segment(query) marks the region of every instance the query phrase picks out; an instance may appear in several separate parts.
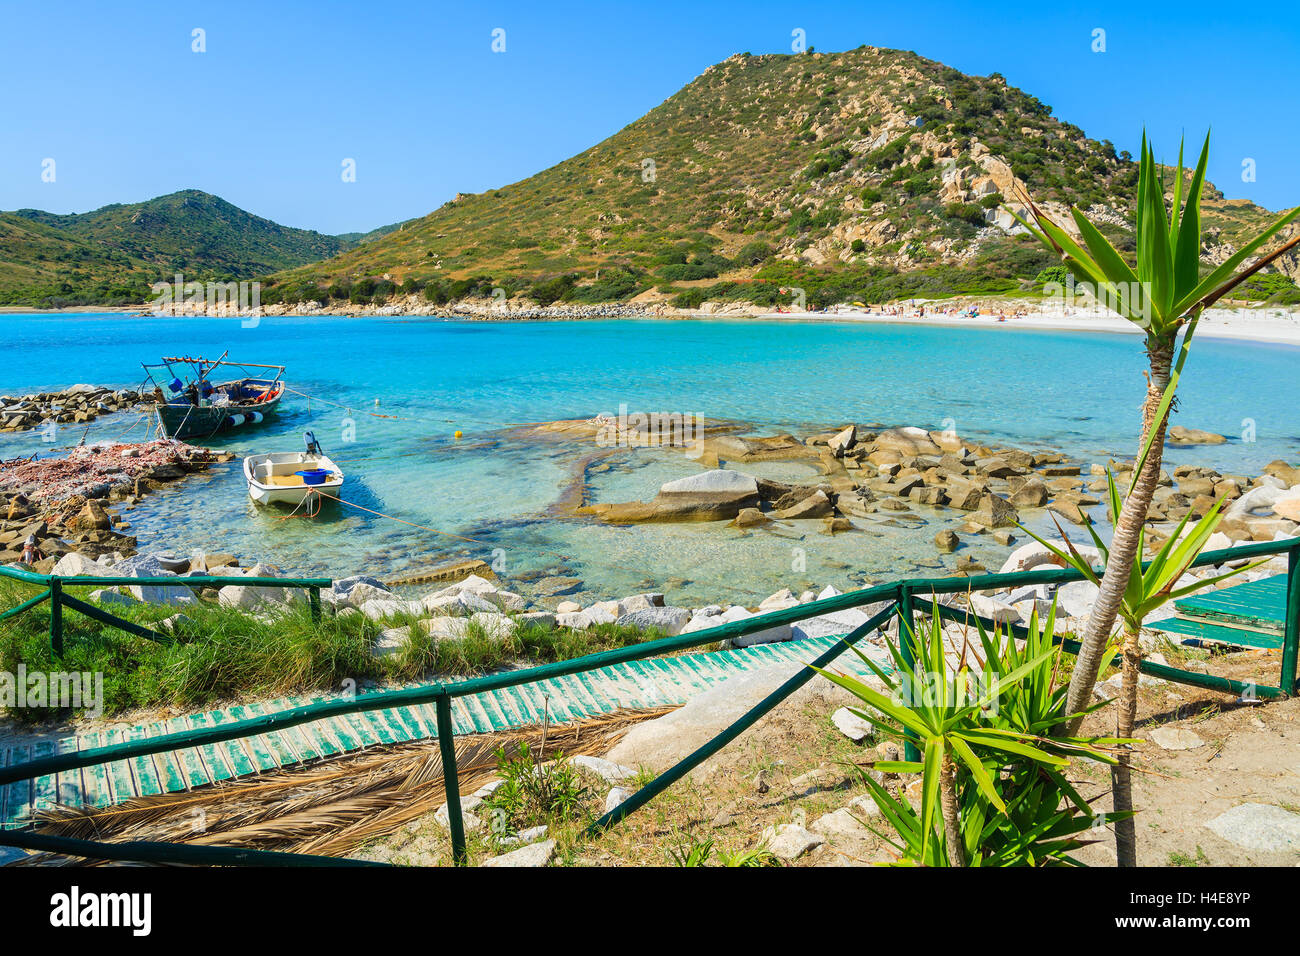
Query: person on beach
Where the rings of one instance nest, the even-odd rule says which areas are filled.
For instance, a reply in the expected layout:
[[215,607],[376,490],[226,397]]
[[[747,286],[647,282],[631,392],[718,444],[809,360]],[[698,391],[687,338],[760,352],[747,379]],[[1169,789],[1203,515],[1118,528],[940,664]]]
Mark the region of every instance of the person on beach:
[[28,565],[33,565],[44,558],[44,554],[40,550],[36,540],[35,535],[29,535],[25,541],[20,561],[20,563]]

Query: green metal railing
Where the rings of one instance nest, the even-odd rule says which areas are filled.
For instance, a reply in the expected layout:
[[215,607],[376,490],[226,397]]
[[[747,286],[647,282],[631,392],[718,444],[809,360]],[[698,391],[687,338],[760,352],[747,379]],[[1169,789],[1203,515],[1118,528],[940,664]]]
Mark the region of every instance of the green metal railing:
[[[1062,584],[1084,579],[1076,569],[1053,567],[1012,573],[908,580],[878,585],[703,630],[549,664],[446,684],[441,682],[306,705],[242,721],[39,759],[0,769],[0,786],[49,774],[107,762],[246,737],[340,715],[407,705],[434,703],[442,761],[454,862],[462,865],[467,860],[450,707],[452,699],[695,648],[838,611],[883,604],[865,623],[857,626],[711,740],[639,789],[621,804],[592,823],[589,832],[596,833],[621,821],[727,745],[816,675],[813,667],[826,668],[850,647],[898,614],[902,626],[912,630],[915,613],[933,613],[933,596],[1039,584]],[[1300,537],[1280,541],[1255,543],[1201,554],[1193,565],[1198,567],[1279,554],[1288,554],[1288,584],[1281,670],[1277,686],[1262,686],[1143,661],[1142,671],[1158,678],[1212,690],[1268,698],[1292,696],[1297,690],[1297,651],[1300,644]],[[101,844],[18,831],[0,831],[0,845],[87,856],[197,864],[267,862],[240,848],[157,843]],[[979,620],[991,629],[994,623],[969,611],[939,605],[940,617],[969,622]],[[301,862],[338,864],[337,858],[302,856]],[[1058,639],[1065,651],[1077,654],[1078,642]],[[1024,628],[1010,627],[1013,636],[1024,636]],[[906,640],[901,645],[903,655],[910,653]]]
[[46,587],[43,592],[0,614],[0,621],[16,617],[49,600],[50,609],[49,635],[52,652],[59,657],[63,656],[63,612],[66,607],[100,623],[132,635],[161,643],[173,643],[173,636],[154,631],[116,616],[94,605],[70,596],[65,589],[75,587],[157,586],[171,588],[203,588],[233,585],[261,588],[307,589],[313,619],[319,622],[321,614],[320,589],[332,586],[332,580],[324,578],[292,578],[209,576],[186,578],[180,577],[70,576],[44,575],[9,567],[0,567],[0,576],[26,583]]

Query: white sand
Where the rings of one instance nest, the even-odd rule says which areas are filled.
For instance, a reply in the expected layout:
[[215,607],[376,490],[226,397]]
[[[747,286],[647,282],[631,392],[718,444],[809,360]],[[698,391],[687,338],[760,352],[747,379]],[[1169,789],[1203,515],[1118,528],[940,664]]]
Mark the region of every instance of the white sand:
[[[1008,309],[1004,322],[996,314],[981,313],[977,318],[930,312],[928,305],[926,315],[918,318],[914,309],[904,308],[901,315],[856,312],[800,313],[766,313],[758,317],[771,319],[988,328],[1085,331],[1140,335],[1142,331],[1131,323],[1106,310],[1048,308],[1030,309],[1027,315],[1013,317]],[[1201,318],[1196,336],[1203,337],[1256,341],[1300,346],[1300,311],[1277,308],[1211,309]]]

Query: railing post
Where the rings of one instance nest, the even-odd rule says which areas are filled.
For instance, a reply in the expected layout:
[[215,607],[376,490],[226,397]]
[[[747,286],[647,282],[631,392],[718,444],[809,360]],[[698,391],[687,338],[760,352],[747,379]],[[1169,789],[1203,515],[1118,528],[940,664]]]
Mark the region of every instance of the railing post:
[[1288,564],[1287,593],[1281,675],[1279,686],[1285,695],[1294,696],[1296,692],[1297,660],[1300,653],[1300,547],[1292,547],[1288,553]]
[[314,623],[319,623],[321,619],[321,601],[320,588],[314,586],[309,589],[309,599],[312,619]]
[[54,655],[59,658],[63,658],[63,628],[61,586],[60,578],[52,575],[49,581],[50,597],[50,622],[49,635],[51,648]]
[[[899,648],[903,661],[911,668],[914,663],[912,642],[915,635],[915,626],[912,603],[912,592],[909,584],[901,583],[898,587],[898,612],[900,621],[898,633]],[[920,761],[920,753],[915,744],[915,733],[905,730],[904,751],[904,760],[913,762]],[[910,680],[910,677],[903,676],[902,681]],[[914,688],[905,688],[906,693]]]
[[439,745],[443,768],[448,820],[453,853],[453,860],[456,865],[464,865],[467,860],[466,844],[459,791],[450,701],[450,695],[445,690],[436,698],[435,705]]

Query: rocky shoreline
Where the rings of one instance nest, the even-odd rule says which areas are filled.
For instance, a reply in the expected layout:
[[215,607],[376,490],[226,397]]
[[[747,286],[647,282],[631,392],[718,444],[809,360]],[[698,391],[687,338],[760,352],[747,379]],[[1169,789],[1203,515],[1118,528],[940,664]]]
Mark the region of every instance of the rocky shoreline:
[[[585,490],[572,496],[571,515],[612,524],[670,521],[704,522],[752,535],[779,525],[837,534],[919,526],[938,516],[963,522],[934,535],[936,551],[952,554],[971,536],[991,535],[1003,547],[1015,545],[1014,525],[1045,513],[1081,526],[1105,496],[1105,471],[1052,450],[989,445],[918,427],[847,424],[799,436],[745,436],[734,422],[696,426],[699,473],[665,483],[650,501],[587,504]],[[137,554],[130,527],[111,507],[132,508],[148,491],[234,457],[166,439],[135,444],[105,442],[73,449],[65,458],[0,462],[0,561],[58,575],[177,576],[177,586],[140,586],[96,591],[91,598],[106,605],[137,602],[184,606],[205,600],[263,615],[302,596],[296,590],[204,585],[206,575],[282,577],[278,567],[259,563],[243,571],[234,555]],[[502,640],[522,625],[579,630],[611,624],[671,635],[696,631],[841,593],[836,587],[781,589],[755,605],[725,602],[689,607],[673,605],[657,590],[581,604],[568,595],[584,590],[582,580],[528,579],[502,583],[482,561],[460,561],[384,581],[363,575],[340,579],[322,597],[332,613],[366,618],[378,657],[400,652],[418,626],[435,639],[463,639],[471,630]],[[1278,460],[1254,479],[1184,464],[1162,473],[1151,512],[1148,540],[1155,544],[1184,514],[1203,515],[1218,497],[1230,500],[1222,523],[1209,548],[1292,537],[1300,531],[1300,468]],[[1042,586],[945,598],[1002,623],[1020,623],[1058,601],[1065,629],[1088,615],[1095,588],[1079,581],[1059,588]],[[599,419],[532,426],[532,431],[581,444],[680,447],[689,437],[680,430],[653,435],[639,425],[606,435],[612,423]],[[867,607],[770,628],[737,640],[741,645],[844,633],[864,622],[879,608]],[[1056,560],[1049,550],[1032,541],[1019,547],[996,569],[959,555],[953,574],[1022,570]],[[783,482],[745,473],[746,464],[799,461],[824,473],[816,482]],[[1189,443],[1212,442],[1217,436],[1182,428],[1170,438]],[[19,564],[29,540],[41,551],[33,563]],[[414,586],[436,582],[439,587],[419,597],[407,596]],[[1131,474],[1131,465],[1115,464],[1120,482]],[[1278,572],[1276,560],[1251,576]],[[1192,579],[1215,574],[1212,568],[1191,575]]]
[[[761,438],[730,434],[706,436],[699,441],[699,461],[711,470],[665,483],[651,501],[585,504],[576,511],[613,524],[674,521],[730,522],[727,526],[753,530],[773,523],[816,519],[826,535],[904,524],[935,512],[962,519],[961,535],[989,535],[1007,547],[1015,540],[1009,529],[1022,521],[1021,512],[1043,511],[1080,527],[1090,520],[1089,510],[1106,500],[1106,466],[1081,462],[1052,450],[1031,450],[966,441],[953,432],[928,431],[918,427],[849,424],[801,438],[787,434]],[[1203,516],[1219,497],[1229,501],[1220,534],[1232,541],[1263,541],[1293,534],[1300,519],[1300,469],[1279,459],[1254,478],[1186,464],[1162,472],[1149,515],[1149,541],[1159,543],[1174,522],[1188,515]],[[744,473],[747,462],[804,462],[820,469],[826,477],[813,483],[782,482]],[[1215,443],[1224,439],[1211,433],[1176,426],[1171,432],[1169,445]],[[946,529],[935,536],[935,548],[948,554],[961,545],[959,533]],[[1117,482],[1126,483],[1132,476],[1132,463],[1114,463]],[[618,441],[631,446],[643,442],[644,435],[618,435]],[[969,564],[957,570],[982,571],[981,565]],[[1255,513],[1276,506],[1280,509],[1269,516]]]
[[24,431],[42,427],[50,423],[57,425],[74,425],[92,422],[101,415],[133,409],[142,401],[141,393],[133,389],[117,389],[87,384],[77,384],[60,391],[35,393],[19,396],[0,396],[0,433]]
[[101,442],[76,448],[63,458],[17,459],[0,464],[0,564],[21,562],[29,545],[35,546],[34,560],[21,566],[40,573],[53,573],[60,557],[74,552],[89,557],[114,556],[119,560],[135,553],[138,541],[112,505],[129,510],[151,491],[220,462],[232,461],[233,454],[212,451],[166,438],[140,443]]

